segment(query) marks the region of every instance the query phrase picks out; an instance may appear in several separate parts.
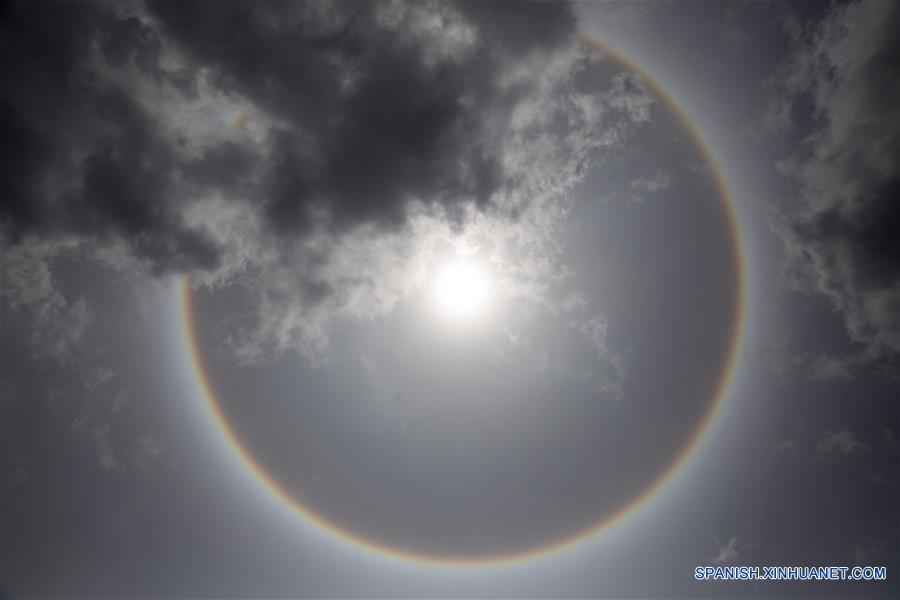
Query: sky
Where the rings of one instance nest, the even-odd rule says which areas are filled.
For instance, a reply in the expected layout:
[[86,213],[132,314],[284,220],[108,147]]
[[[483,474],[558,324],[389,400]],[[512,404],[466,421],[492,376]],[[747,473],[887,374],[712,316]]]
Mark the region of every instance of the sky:
[[[270,3],[6,2],[0,8],[2,191],[0,195],[0,596],[12,598],[895,598],[900,596],[900,40],[900,3],[867,1],[834,3],[652,2],[282,2]],[[745,567],[885,567],[884,580],[794,581],[697,579],[696,568]]]

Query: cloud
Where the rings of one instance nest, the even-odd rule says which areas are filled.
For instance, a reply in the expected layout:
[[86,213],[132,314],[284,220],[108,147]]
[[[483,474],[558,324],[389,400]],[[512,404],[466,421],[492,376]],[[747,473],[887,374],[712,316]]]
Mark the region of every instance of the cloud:
[[883,445],[886,450],[890,452],[895,452],[897,449],[897,441],[895,437],[894,431],[890,429],[885,429],[882,433],[882,439]]
[[785,439],[785,440],[774,442],[772,446],[774,450],[778,452],[789,453],[796,451],[796,444],[793,440],[789,439]]
[[720,543],[718,539],[714,540],[718,547],[718,554],[710,560],[714,564],[725,564],[733,562],[734,560],[738,558],[741,552],[741,539],[737,536],[731,536],[725,544]]
[[[153,80],[162,73],[152,59],[158,56],[158,44],[149,29],[138,20],[98,7],[70,4],[57,10],[47,6],[11,6],[5,22],[5,50],[12,58],[4,61],[5,95],[0,120],[5,160],[0,176],[6,191],[0,204],[1,229],[7,241],[16,244],[32,239],[87,238],[99,245],[125,240],[131,253],[157,271],[185,268],[192,265],[213,266],[216,258],[214,249],[195,232],[185,228],[179,217],[178,154],[145,105],[149,98],[140,98],[128,84],[124,66],[118,68],[120,77],[109,77],[126,59]],[[127,39],[132,40],[128,53],[119,47]]]
[[670,175],[661,169],[657,169],[651,176],[644,177],[640,177],[630,182],[630,186],[637,191],[650,192],[654,192],[659,190],[666,189],[671,186],[672,181]]
[[822,356],[815,359],[810,366],[810,371],[808,378],[812,381],[824,381],[847,380],[853,377],[853,362],[843,358],[835,358],[826,356]]
[[793,151],[778,164],[795,186],[798,202],[778,208],[772,222],[786,244],[789,278],[797,287],[823,294],[843,317],[850,339],[864,345],[863,362],[882,360],[900,351],[900,178],[900,119],[896,108],[900,103],[900,85],[896,76],[900,65],[900,39],[895,35],[900,19],[900,8],[894,3],[863,2],[837,5],[814,27],[795,34],[795,54],[781,73],[776,86],[779,91],[769,119],[801,142],[792,144]]
[[[366,319],[386,314],[421,284],[429,259],[446,247],[475,247],[500,270],[507,296],[547,304],[549,288],[562,277],[556,235],[571,205],[567,194],[599,152],[617,146],[634,128],[647,121],[652,100],[638,77],[620,72],[601,82],[585,75],[591,59],[575,41],[575,19],[568,4],[262,3],[110,5],[89,3],[56,7],[15,5],[9,9],[7,51],[17,59],[4,62],[5,99],[1,126],[6,162],[0,176],[7,193],[0,202],[0,242],[7,253],[74,254],[130,274],[134,280],[185,273],[201,286],[239,286],[251,308],[227,323],[222,340],[240,360],[253,363],[288,349],[300,350],[312,363],[323,360],[332,323],[343,318]],[[8,302],[41,311],[24,285],[9,285]],[[45,277],[52,284],[52,261],[44,261]],[[50,285],[43,296],[61,293]]]
[[672,186],[672,178],[667,172],[658,167],[654,173],[648,176],[642,176],[635,179],[630,182],[630,188],[640,194],[632,199],[632,202],[637,203],[643,202],[646,198],[646,194],[650,194],[667,189]]
[[846,457],[856,455],[870,448],[869,446],[859,441],[850,430],[844,430],[837,432],[832,432],[828,431],[824,432],[823,436],[816,445],[816,451],[821,458],[830,458],[840,456]]
[[134,466],[139,469],[147,469],[164,454],[165,448],[161,441],[151,436],[146,435],[139,438],[132,453],[131,459]]
[[595,374],[594,369],[585,374],[591,380],[599,380],[594,383],[596,391],[617,401],[622,399],[624,392],[624,381],[626,374],[626,369],[623,358],[610,350],[607,344],[608,322],[597,317],[591,317],[580,324],[579,330],[592,345],[596,351],[598,361]]
[[57,290],[50,265],[53,259],[65,248],[65,244],[34,243],[27,246],[18,246],[5,250],[0,258],[0,298],[8,302],[10,308],[25,315],[29,324],[29,344],[34,356],[65,359],[80,342],[92,318],[91,312],[84,298],[80,298],[71,303]]

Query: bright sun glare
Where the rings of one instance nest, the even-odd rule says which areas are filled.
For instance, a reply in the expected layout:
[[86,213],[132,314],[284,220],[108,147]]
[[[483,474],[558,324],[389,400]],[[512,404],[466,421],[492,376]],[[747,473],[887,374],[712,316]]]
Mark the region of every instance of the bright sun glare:
[[473,318],[484,311],[488,300],[488,282],[484,270],[478,265],[462,259],[458,259],[445,265],[437,272],[433,282],[433,287],[432,291],[435,303],[441,314],[455,320],[468,320]]

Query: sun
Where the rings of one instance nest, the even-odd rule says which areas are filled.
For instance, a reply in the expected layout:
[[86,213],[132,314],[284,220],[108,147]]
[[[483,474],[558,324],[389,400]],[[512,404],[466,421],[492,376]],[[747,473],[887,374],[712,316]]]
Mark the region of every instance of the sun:
[[450,261],[440,267],[436,272],[432,281],[432,295],[435,307],[441,316],[456,321],[465,321],[474,319],[480,315],[486,310],[489,298],[489,283],[486,271],[483,266],[473,261],[461,257]]

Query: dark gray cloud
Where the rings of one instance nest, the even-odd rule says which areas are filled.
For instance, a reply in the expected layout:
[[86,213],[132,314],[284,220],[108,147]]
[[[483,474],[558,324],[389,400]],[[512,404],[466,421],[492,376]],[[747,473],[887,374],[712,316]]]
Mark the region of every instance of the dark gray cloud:
[[[278,230],[291,232],[308,227],[314,212],[323,211],[337,224],[355,224],[361,221],[402,223],[405,204],[414,199],[430,203],[474,201],[484,205],[500,184],[500,167],[486,137],[486,121],[497,114],[485,109],[508,102],[494,85],[503,63],[492,56],[493,45],[503,46],[502,38],[484,36],[477,22],[460,22],[459,27],[471,27],[475,40],[460,58],[439,55],[431,65],[421,58],[423,40],[415,39],[416,29],[394,30],[384,6],[369,4],[342,4],[335,7],[231,4],[220,6],[199,3],[186,7],[174,4],[151,4],[151,12],[196,68],[208,68],[219,89],[246,97],[278,121],[270,150],[271,159],[253,201],[264,203],[266,212]],[[450,10],[437,18],[461,19]],[[234,165],[226,162],[216,166],[223,173]],[[533,39],[533,47],[540,48],[547,40]],[[242,34],[233,35],[238,22]],[[471,68],[480,60],[483,68]]]
[[824,294],[843,317],[851,339],[867,347],[861,362],[869,362],[900,351],[900,121],[896,107],[900,105],[900,38],[895,34],[900,24],[900,8],[895,3],[863,2],[836,6],[813,27],[797,28],[795,54],[778,78],[780,97],[772,114],[774,122],[788,126],[793,140],[800,139],[780,166],[796,185],[799,203],[781,208],[775,220],[788,250],[790,275],[800,286]]
[[[68,4],[60,10],[15,3],[5,17],[3,143],[11,160],[4,164],[0,230],[9,255],[21,258],[21,270],[44,271],[49,257],[76,250],[117,269],[153,274],[190,273],[209,284],[252,279],[256,288],[256,322],[235,336],[238,353],[255,358],[262,346],[314,348],[325,343],[326,315],[371,313],[390,307],[409,285],[384,286],[384,269],[408,270],[412,248],[398,248],[398,239],[450,237],[481,215],[523,227],[515,235],[518,255],[541,252],[569,188],[581,177],[594,149],[619,143],[629,125],[646,121],[650,99],[640,82],[618,76],[603,96],[577,77],[586,62],[574,39],[576,21],[564,3],[494,4],[245,3],[160,3],[145,5]],[[25,293],[9,279],[5,295],[23,307]],[[374,246],[394,248],[394,255],[373,266]]]
[[[216,267],[218,248],[182,220],[178,206],[209,189],[248,184],[243,199],[264,211],[275,230],[294,236],[307,230],[316,214],[338,228],[365,222],[402,224],[408,202],[485,205],[505,180],[493,135],[507,127],[511,110],[529,91],[527,86],[502,86],[500,79],[525,48],[544,53],[570,41],[575,25],[567,5],[554,3],[511,8],[393,7],[373,4],[194,4],[158,3],[132,15],[108,6],[67,5],[63,7],[12,5],[5,18],[3,139],[5,148],[3,229],[13,242],[27,235],[81,235],[124,240],[134,256],[148,260],[157,271]],[[217,93],[238,96],[266,113],[272,124],[265,146],[251,148],[230,144],[213,144],[197,156],[186,155],[183,139],[168,133],[139,90],[122,84],[126,67],[159,86],[170,85],[188,97],[199,92],[182,79],[185,73],[206,73]],[[440,48],[425,27],[432,18],[446,39]]]
[[156,271],[214,266],[216,251],[203,236],[183,225],[177,213],[178,194],[174,191],[178,154],[140,104],[125,88],[88,66],[97,59],[116,66],[130,59],[150,74],[157,73],[158,45],[151,31],[134,18],[121,17],[102,7],[71,5],[15,6],[10,7],[4,22],[3,75],[5,86],[0,126],[6,158],[1,175],[4,191],[0,214],[5,238],[15,244],[30,237],[61,239],[77,236],[101,244],[111,241],[125,241],[135,257],[147,261]]

